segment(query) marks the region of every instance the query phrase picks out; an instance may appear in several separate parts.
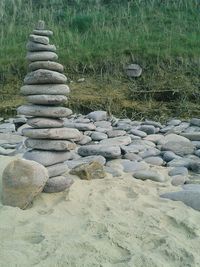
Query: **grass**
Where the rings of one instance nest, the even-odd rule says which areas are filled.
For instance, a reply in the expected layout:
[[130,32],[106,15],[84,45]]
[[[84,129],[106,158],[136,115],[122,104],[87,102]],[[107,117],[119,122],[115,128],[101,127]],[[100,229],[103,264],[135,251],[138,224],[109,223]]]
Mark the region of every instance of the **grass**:
[[[199,15],[200,5],[199,0],[171,0],[167,1],[159,0],[83,0],[42,0],[0,0],[0,86],[2,102],[10,102],[11,114],[13,110],[13,104],[18,97],[20,85],[26,72],[25,52],[25,45],[29,35],[38,19],[43,19],[47,22],[49,28],[55,32],[51,42],[58,46],[59,61],[65,65],[67,76],[74,81],[79,77],[86,77],[87,83],[79,84],[73,82],[70,104],[77,111],[88,111],[95,108],[104,108],[118,115],[140,117],[149,116],[159,118],[170,116],[177,116],[184,117],[200,115],[199,103],[200,97],[200,19]],[[140,64],[144,70],[140,79],[128,80],[123,71],[124,66],[132,62]]]

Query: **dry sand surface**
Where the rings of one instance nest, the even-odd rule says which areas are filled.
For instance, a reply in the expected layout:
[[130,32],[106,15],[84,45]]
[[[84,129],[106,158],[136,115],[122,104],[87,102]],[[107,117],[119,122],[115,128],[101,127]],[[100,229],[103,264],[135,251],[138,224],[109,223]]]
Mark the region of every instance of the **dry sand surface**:
[[[185,267],[189,266],[193,267],[200,266],[200,212],[194,210],[181,203],[159,198],[159,194],[171,190],[179,190],[168,183],[161,184],[149,181],[144,182],[134,179],[129,175],[125,174],[119,178],[108,177],[102,180],[84,181],[76,180],[69,191],[55,194],[42,194],[36,199],[32,208],[24,211],[17,208],[0,205],[0,267],[27,267],[31,266],[58,267],[74,266],[86,267],[105,266],[128,267]],[[0,172],[12,158],[0,156]]]

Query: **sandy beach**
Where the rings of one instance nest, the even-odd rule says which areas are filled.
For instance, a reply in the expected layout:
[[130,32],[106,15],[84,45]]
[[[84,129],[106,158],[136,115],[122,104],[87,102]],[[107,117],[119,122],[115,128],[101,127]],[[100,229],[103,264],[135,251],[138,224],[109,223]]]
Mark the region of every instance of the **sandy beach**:
[[[84,181],[76,179],[69,192],[65,192],[54,194],[48,194],[42,193],[34,202],[33,206],[27,210],[0,205],[0,267],[25,266],[47,266],[51,267],[58,266],[106,266],[157,267],[200,266],[199,246],[200,242],[200,230],[199,225],[200,213],[186,206],[182,203],[159,198],[160,193],[180,189],[172,186],[167,182],[162,184],[150,181],[143,181],[134,179],[129,174],[125,174],[115,179],[111,175],[101,180]],[[5,166],[13,157],[0,156],[1,173]],[[165,171],[160,166],[160,171]]]

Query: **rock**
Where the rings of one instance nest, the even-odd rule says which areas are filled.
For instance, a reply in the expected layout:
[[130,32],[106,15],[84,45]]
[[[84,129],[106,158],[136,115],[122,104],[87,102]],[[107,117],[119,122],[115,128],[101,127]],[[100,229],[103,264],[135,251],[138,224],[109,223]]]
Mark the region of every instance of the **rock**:
[[189,169],[194,172],[200,174],[200,160],[197,161],[191,160],[189,164]]
[[104,168],[106,173],[108,173],[112,175],[114,177],[118,177],[122,175],[123,173],[116,169],[111,167],[105,166],[105,168]]
[[131,125],[127,123],[118,123],[116,128],[115,129],[115,130],[119,130],[128,131],[132,129],[132,125]]
[[62,176],[55,176],[57,177],[50,178],[47,182],[43,190],[43,192],[48,193],[56,193],[61,192],[65,190],[70,188],[73,183],[73,180],[70,178],[69,178]]
[[70,152],[66,152],[48,151],[37,150],[33,150],[31,151],[27,151],[24,155],[23,157],[28,160],[32,160],[37,162],[43,165],[44,166],[48,166],[56,164],[71,159],[71,155],[72,156]]
[[200,211],[200,191],[187,190],[183,190],[183,191],[174,192],[166,193],[161,195],[162,198],[165,198],[176,201],[182,201],[185,205],[189,206],[194,209]]
[[122,146],[120,145],[124,146],[123,145],[125,146],[130,144],[132,140],[131,139],[129,136],[118,136],[120,137],[116,137],[102,140],[100,142],[101,145],[114,146]]
[[164,136],[164,138],[159,141],[158,144],[163,145],[169,142],[178,142],[176,143],[182,142],[186,142],[190,143],[190,141],[186,138],[182,136],[175,134],[166,134],[168,135]]
[[184,184],[186,180],[186,177],[183,175],[176,175],[172,176],[172,179],[171,184],[174,186],[179,186]]
[[159,141],[162,142],[161,140],[165,137],[164,136],[160,134],[152,134],[147,136],[143,139],[149,141],[150,141],[156,144],[158,144]]
[[168,172],[169,177],[170,176],[174,176],[179,175],[184,176],[188,176],[188,169],[185,167],[176,167],[172,169]]
[[45,51],[39,51],[37,52],[28,52],[26,58],[27,60],[32,62],[37,61],[56,61],[58,58],[57,54],[55,52]]
[[132,134],[140,137],[143,138],[147,136],[147,133],[146,132],[135,129],[131,129],[130,132]]
[[24,82],[24,84],[28,85],[41,84],[62,84],[66,83],[67,79],[66,76],[58,72],[49,70],[41,69],[28,73],[25,77]]
[[164,161],[169,162],[175,159],[180,159],[182,158],[174,153],[175,152],[170,151],[166,151],[165,153],[164,151],[163,157]]
[[181,137],[182,136],[189,139],[189,140],[194,141],[200,141],[200,130],[199,132],[185,133],[181,133]]
[[20,91],[22,95],[46,95],[44,94],[51,95],[68,95],[70,91],[69,87],[67,85],[63,84],[45,84],[43,85],[26,85],[21,87]]
[[102,120],[103,121],[98,121],[94,122],[94,125],[98,128],[107,128],[108,130],[111,129],[112,130],[111,122],[110,121],[106,121]]
[[31,62],[33,63],[29,64],[28,69],[30,72],[40,69],[44,69],[53,71],[63,73],[64,69],[63,65],[60,64],[56,62],[50,61],[37,61],[35,62]]
[[162,166],[164,163],[162,159],[162,158],[154,156],[150,156],[152,157],[146,157],[144,160],[145,162],[149,164],[158,166]]
[[192,191],[200,191],[200,185],[196,184],[185,184],[184,186],[183,184],[183,189],[189,191],[187,190]]
[[155,148],[147,148],[146,150],[139,152],[139,156],[143,158],[152,157],[153,156],[154,157],[160,155],[160,150],[159,150]]
[[146,149],[145,145],[137,144],[139,145],[133,144],[129,144],[131,145],[127,145],[121,146],[121,149],[123,154],[130,153],[139,153],[139,152],[144,150]]
[[92,131],[96,129],[96,126],[92,123],[77,123],[69,122],[66,120],[64,120],[64,126],[68,128],[75,128],[81,131]]
[[11,123],[3,123],[1,124],[0,125],[0,133],[8,133],[15,132],[16,128],[15,130],[15,124]]
[[24,141],[24,137],[14,134],[6,133],[0,133],[0,145],[5,144],[18,144],[23,142]]
[[46,45],[39,43],[37,43],[29,41],[26,46],[26,49],[31,52],[38,52],[45,51],[56,52],[56,48],[55,45],[49,45],[51,44]]
[[98,162],[94,161],[89,163],[84,163],[75,167],[72,170],[71,168],[70,174],[76,175],[82,179],[87,180],[97,179],[101,179],[105,177],[106,175],[106,174],[104,170],[103,165]]
[[134,178],[143,180],[143,181],[148,179],[156,182],[165,182],[166,179],[165,178],[161,173],[158,173],[154,171],[148,170],[145,171],[141,170],[143,171],[138,171],[133,174],[133,176]]
[[22,132],[24,136],[35,139],[49,139],[66,140],[79,141],[81,140],[83,136],[77,129],[67,128],[55,128],[39,129],[27,128],[22,130]]
[[35,128],[59,128],[64,126],[64,121],[60,119],[56,119],[37,117],[32,118],[28,119],[27,124],[32,127]]
[[95,131],[98,132],[102,133],[106,133],[111,130],[112,130],[112,127],[111,126],[107,128],[97,127],[96,127]]
[[111,130],[107,132],[107,134],[109,138],[117,137],[126,135],[126,131],[120,130]]
[[0,155],[6,155],[4,156],[13,155],[15,151],[15,149],[8,149],[5,147],[0,146]]
[[29,40],[32,42],[39,43],[46,45],[50,44],[49,43],[49,38],[46,36],[41,36],[32,34],[29,36]]
[[140,124],[145,125],[151,125],[155,127],[162,128],[163,126],[162,127],[161,123],[154,121],[148,120],[146,120]]
[[92,132],[91,139],[94,141],[100,141],[108,138],[107,134],[99,132],[94,132],[93,134]]
[[188,154],[192,154],[194,151],[194,146],[191,142],[179,141],[180,142],[174,141],[170,141],[166,143],[161,146],[161,150],[166,151],[171,151],[180,156],[183,156]]
[[76,144],[69,141],[63,140],[51,140],[37,139],[33,139],[28,138],[25,142],[26,147],[34,149],[44,150],[61,151],[68,151],[72,150],[76,148]]
[[151,134],[155,134],[156,132],[156,130],[154,126],[150,125],[141,125],[138,130],[145,132],[147,135]]
[[105,165],[106,161],[106,159],[102,156],[86,156],[88,157],[84,157],[79,159],[74,160],[70,160],[65,162],[70,169],[74,168],[79,165],[87,163],[88,164],[94,161],[97,162],[98,162],[102,165]]
[[134,173],[140,170],[145,170],[149,168],[148,164],[147,164],[144,162],[135,162],[127,160],[122,160],[121,163],[123,167],[124,172],[133,173]]
[[133,140],[141,140],[141,137],[133,135],[134,134],[129,134],[129,135],[132,141]]
[[62,104],[67,102],[67,97],[63,95],[31,95],[26,97],[27,102],[34,103],[32,104],[47,105],[57,105]]
[[48,172],[48,174],[50,178],[52,177],[59,176],[67,172],[69,169],[66,163],[57,163],[59,164],[55,164],[50,166],[46,168]]
[[72,114],[72,110],[64,107],[42,106],[44,105],[21,105],[17,110],[18,114],[22,114],[27,116],[44,117],[57,118],[66,117]]
[[198,118],[193,118],[190,120],[190,124],[196,126],[200,127],[200,119]]
[[90,113],[87,115],[88,118],[94,121],[100,121],[107,120],[107,112],[105,111],[94,111]]
[[137,64],[131,64],[129,65],[125,68],[126,74],[128,77],[137,77],[141,76],[142,72],[142,68]]
[[192,141],[192,144],[197,148],[195,149],[200,149],[200,141]]
[[173,159],[172,161],[168,162],[167,166],[172,167],[186,167],[188,169],[191,162],[191,159],[187,158],[181,158],[179,159]]
[[81,78],[76,81],[79,83],[86,81],[85,80],[85,78]]
[[195,155],[199,157],[200,157],[200,149],[199,149],[195,151]]
[[48,173],[46,169],[41,165],[33,161],[29,161],[21,159],[17,159],[9,163],[5,169],[2,176],[2,204],[17,207],[24,209],[28,207],[33,200],[43,189],[48,178]]
[[77,143],[80,145],[85,145],[91,142],[92,140],[90,136],[86,136],[84,135],[82,139]]
[[181,124],[181,120],[177,119],[174,119],[170,120],[168,123],[167,121],[167,125],[177,126]]
[[49,30],[33,30],[33,34],[37,35],[46,36],[52,36],[53,34],[53,32]]
[[115,146],[109,145],[111,146],[105,145],[87,145],[80,147],[78,150],[78,154],[82,156],[100,155],[106,158],[118,158],[121,154],[121,150],[119,146]]
[[122,157],[125,159],[127,159],[131,161],[141,161],[142,159],[138,154],[132,153],[127,153]]

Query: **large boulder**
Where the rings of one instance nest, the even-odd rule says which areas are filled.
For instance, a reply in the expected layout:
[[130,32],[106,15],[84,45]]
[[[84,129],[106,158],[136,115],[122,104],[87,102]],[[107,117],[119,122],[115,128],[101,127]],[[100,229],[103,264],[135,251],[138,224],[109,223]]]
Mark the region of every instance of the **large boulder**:
[[29,206],[29,205],[33,200],[43,189],[49,177],[47,169],[38,163],[36,162],[22,159],[18,159],[9,163],[5,169],[2,176],[2,204],[17,207],[24,209]]

